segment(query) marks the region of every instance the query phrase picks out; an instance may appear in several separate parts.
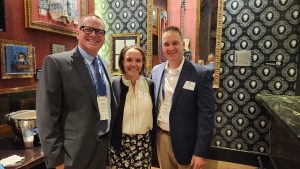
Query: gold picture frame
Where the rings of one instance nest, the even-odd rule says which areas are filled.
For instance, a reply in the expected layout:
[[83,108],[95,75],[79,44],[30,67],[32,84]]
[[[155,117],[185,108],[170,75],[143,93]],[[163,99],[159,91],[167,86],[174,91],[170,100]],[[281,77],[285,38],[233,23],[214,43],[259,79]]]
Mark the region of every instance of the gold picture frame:
[[66,45],[60,44],[51,44],[51,54],[59,53],[67,51],[66,50]]
[[111,56],[110,59],[110,63],[111,71],[113,75],[118,75],[120,74],[118,64],[118,60],[120,53],[121,49],[126,46],[136,45],[140,45],[140,35],[137,33],[126,33],[122,34],[111,34],[110,39],[111,37],[110,43],[111,41],[110,47],[110,51]]
[[14,41],[8,40],[0,40],[1,65],[1,77],[2,79],[23,78],[32,78],[35,72],[35,62],[32,48],[33,48],[31,43]]
[[[214,73],[213,88],[219,88],[220,84],[220,65],[221,53],[222,33],[224,6],[224,2],[223,0],[219,0],[215,3],[217,3],[217,14],[215,20],[216,18],[216,27],[215,40],[216,38],[215,45],[215,66]],[[201,1],[199,0],[197,6],[197,10],[196,29],[196,47],[195,54],[198,58],[195,59],[196,63],[199,63],[200,57],[200,48],[201,44],[200,44],[202,36],[201,34],[200,36],[201,29],[200,31],[201,19],[200,21],[201,14]]]
[[[53,20],[48,12],[42,9],[39,9],[39,0],[24,0],[25,14],[25,27],[27,28],[31,28],[51,32],[72,36],[76,36],[77,22],[79,22],[74,20],[70,23],[65,23]],[[77,6],[78,10],[74,10],[74,11],[78,11],[77,20],[80,16],[88,14],[88,0],[77,0]]]

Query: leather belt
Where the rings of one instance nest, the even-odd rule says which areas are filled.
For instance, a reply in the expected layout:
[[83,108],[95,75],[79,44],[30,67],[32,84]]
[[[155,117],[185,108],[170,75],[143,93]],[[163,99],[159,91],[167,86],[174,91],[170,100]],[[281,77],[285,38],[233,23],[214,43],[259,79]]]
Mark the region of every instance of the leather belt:
[[168,131],[164,130],[159,127],[158,126],[158,131],[161,133],[165,134],[170,135],[170,131]]
[[98,143],[99,142],[108,137],[109,136],[109,132],[107,132],[103,134],[98,136],[97,139]]

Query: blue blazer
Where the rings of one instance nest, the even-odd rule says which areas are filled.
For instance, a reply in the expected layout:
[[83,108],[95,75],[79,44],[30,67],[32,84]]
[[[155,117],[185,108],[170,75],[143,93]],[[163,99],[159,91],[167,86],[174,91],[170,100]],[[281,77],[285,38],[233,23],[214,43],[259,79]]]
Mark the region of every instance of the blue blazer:
[[[213,131],[214,113],[215,109],[214,100],[214,93],[212,87],[212,74],[208,69],[200,65],[191,63],[187,60],[185,60],[174,92],[171,106],[169,119],[171,143],[176,160],[182,165],[186,165],[190,164],[192,156],[194,155],[207,158],[209,151]],[[161,86],[161,81],[163,77],[166,63],[159,64],[152,69],[151,76],[155,86],[155,103],[157,114],[159,109],[157,105],[158,98]],[[194,82],[195,86],[193,90],[185,89],[183,87],[186,82]]]

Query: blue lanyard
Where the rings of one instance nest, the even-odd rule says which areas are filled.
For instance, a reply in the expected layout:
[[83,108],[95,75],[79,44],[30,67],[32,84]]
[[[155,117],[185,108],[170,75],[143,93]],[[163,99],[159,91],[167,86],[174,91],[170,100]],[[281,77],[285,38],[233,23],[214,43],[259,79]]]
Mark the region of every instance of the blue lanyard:
[[164,91],[165,85],[165,72],[162,78],[162,98],[164,102],[165,100],[165,89]]

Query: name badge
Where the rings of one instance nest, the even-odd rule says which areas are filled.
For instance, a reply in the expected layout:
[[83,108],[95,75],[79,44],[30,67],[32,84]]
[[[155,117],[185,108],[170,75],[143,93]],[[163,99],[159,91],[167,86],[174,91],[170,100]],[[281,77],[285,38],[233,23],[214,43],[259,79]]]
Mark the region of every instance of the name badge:
[[186,81],[183,87],[184,89],[191,90],[193,91],[195,87],[195,82],[187,81]]
[[165,101],[166,102],[162,102],[160,108],[160,110],[158,116],[158,120],[165,123],[169,123],[169,117],[171,105],[171,102]]
[[108,110],[108,100],[106,96],[97,96],[97,102],[99,110],[100,118],[100,120],[107,120],[109,119]]

